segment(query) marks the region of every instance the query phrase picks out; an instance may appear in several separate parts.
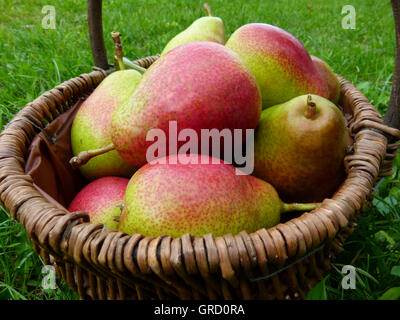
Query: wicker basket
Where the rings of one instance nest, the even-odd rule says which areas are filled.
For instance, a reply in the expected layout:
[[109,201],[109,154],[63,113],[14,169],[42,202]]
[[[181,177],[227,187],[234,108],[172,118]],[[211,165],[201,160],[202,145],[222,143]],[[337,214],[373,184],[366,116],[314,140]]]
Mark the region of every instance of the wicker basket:
[[[345,159],[347,178],[331,199],[325,199],[319,208],[271,228],[249,234],[244,231],[236,235],[193,237],[188,234],[174,239],[168,236],[156,237],[144,237],[138,234],[130,236],[120,232],[104,230],[102,224],[89,223],[87,213],[69,213],[59,205],[47,200],[35,187],[32,179],[24,170],[28,149],[34,137],[49,123],[74,105],[79,99],[87,97],[108,73],[100,69],[66,81],[26,105],[14,118],[0,135],[0,198],[13,217],[24,226],[36,252],[41,256],[46,264],[54,265],[59,276],[84,299],[300,299],[304,299],[308,291],[323,275],[353,229],[354,223],[373,194],[373,188],[379,178],[392,173],[392,164],[399,144],[387,144],[387,136],[400,138],[400,131],[385,125],[380,114],[352,84],[340,76],[341,90],[341,105],[348,116],[348,124],[353,140],[353,145]],[[158,56],[137,60],[138,65],[147,68]]]

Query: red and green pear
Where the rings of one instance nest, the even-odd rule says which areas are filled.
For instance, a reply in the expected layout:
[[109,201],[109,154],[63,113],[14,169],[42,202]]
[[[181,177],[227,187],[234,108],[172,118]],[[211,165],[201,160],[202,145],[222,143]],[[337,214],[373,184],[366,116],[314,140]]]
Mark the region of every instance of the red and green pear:
[[278,27],[267,24],[259,23],[251,23],[243,26],[236,30],[227,41],[226,46],[236,52],[250,68],[254,74],[261,91],[263,106],[264,109],[271,106],[285,102],[300,95],[311,93],[315,94],[328,98],[329,92],[326,84],[314,66],[310,56],[303,44],[294,36],[288,32]]
[[77,194],[68,207],[68,211],[73,212],[82,211],[88,213],[90,218],[90,222],[104,224],[107,229],[118,230],[118,220],[114,218],[120,216],[126,188],[130,179],[118,177],[102,177],[91,182],[87,185]]
[[[152,129],[158,129],[165,133],[168,142],[170,121],[177,121],[177,132],[188,128],[194,130],[199,138],[203,129],[231,130],[233,136],[233,129],[255,129],[258,123],[261,111],[261,97],[256,81],[250,70],[233,51],[218,43],[204,41],[187,43],[178,47],[162,56],[147,69],[132,96],[121,105],[113,114],[111,124],[112,141],[115,148],[124,160],[133,166],[141,166],[147,163],[146,154],[147,148],[155,142],[146,139],[148,132]],[[178,150],[187,142],[179,141]],[[167,147],[166,154],[175,153]],[[199,154],[201,147],[201,137],[198,142]]]
[[328,87],[329,93],[328,99],[334,103],[336,104],[339,102],[340,94],[340,82],[331,68],[326,62],[319,58],[315,56],[311,56],[314,65],[321,76],[325,81]]
[[[230,233],[236,234],[243,230],[250,233],[262,228],[272,227],[280,222],[280,215],[285,212],[294,210],[305,211],[315,209],[319,204],[286,204],[281,201],[275,189],[268,183],[250,175],[238,175],[235,167],[221,160],[204,155],[192,154],[188,155],[173,155],[165,158],[164,164],[159,160],[150,162],[138,170],[131,179],[126,190],[124,202],[124,208],[120,218],[119,231],[132,235],[137,233],[147,236],[157,236],[166,235],[177,237],[188,233],[194,236],[201,236],[211,233],[215,237]],[[185,157],[185,164],[180,160]]]
[[270,183],[275,187],[283,201],[308,202],[318,202],[333,195],[345,177],[344,158],[350,142],[349,135],[342,113],[330,100],[314,95],[303,95],[281,104],[263,110],[259,125],[255,132],[254,153],[254,175]]
[[[105,78],[100,84],[83,103],[77,113],[71,128],[71,144],[73,153],[75,156],[83,151],[101,148],[112,143],[110,128],[112,114],[123,102],[131,96],[141,78],[141,74],[134,70],[121,70],[116,71]],[[97,156],[86,164],[80,167],[81,173],[89,180],[107,176],[120,176],[129,177],[134,173],[134,168],[123,160],[116,151],[112,151],[105,154]]]

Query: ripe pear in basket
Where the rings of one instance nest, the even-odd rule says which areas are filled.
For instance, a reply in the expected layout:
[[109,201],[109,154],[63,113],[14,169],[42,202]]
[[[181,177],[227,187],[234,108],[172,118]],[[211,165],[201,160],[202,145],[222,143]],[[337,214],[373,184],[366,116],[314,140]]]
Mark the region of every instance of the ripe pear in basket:
[[199,18],[192,23],[188,28],[181,32],[169,41],[161,53],[163,55],[175,48],[181,45],[189,42],[204,41],[209,41],[219,43],[223,45],[225,44],[226,40],[223,22],[221,18],[212,16],[211,10],[209,5],[205,2],[204,7],[208,11],[209,16]]
[[321,201],[325,198],[330,197],[338,188],[345,176],[344,164],[343,162],[350,139],[344,118],[339,108],[327,99],[314,95],[304,95],[295,98],[285,103],[271,107],[263,111],[259,125],[255,133],[255,144],[254,175],[272,184],[277,190],[284,201],[309,202]]
[[333,102],[333,103],[338,104],[340,96],[340,83],[338,79],[332,69],[326,62],[319,58],[315,56],[311,56],[314,65],[318,72],[325,81],[328,87],[329,94],[328,99]]
[[123,211],[121,215],[119,231],[131,234],[139,233],[146,236],[157,236],[166,235],[177,237],[188,233],[194,236],[202,236],[211,232],[215,237],[230,233],[236,234],[244,230],[249,233],[253,232],[263,227],[268,228],[279,223],[281,214],[290,211],[306,211],[314,209],[319,205],[315,203],[303,204],[293,203],[288,205],[280,200],[277,191],[268,183],[250,175],[237,175],[237,168],[221,160],[204,155],[192,154],[188,155],[180,154],[158,159],[149,163],[142,167],[134,174],[129,183],[126,192]]
[[255,76],[261,92],[263,103],[263,108],[265,108],[282,103],[300,95],[311,93],[319,95],[328,98],[329,94],[328,86],[315,67],[308,52],[302,43],[294,36],[288,32],[278,27],[267,24],[259,23],[251,23],[243,26],[236,30],[227,41],[226,46],[236,52],[248,65]]
[[[124,64],[120,63],[119,70],[107,76],[85,101],[81,105],[76,115],[71,128],[71,145],[74,156],[86,150],[97,149],[111,144],[111,136],[110,127],[112,114],[120,104],[130,97],[141,79],[142,75],[140,72],[130,69],[125,69]],[[131,177],[135,169],[121,158],[115,150],[106,154],[100,155],[88,163],[80,167],[80,171],[87,179],[91,180],[105,176],[118,176]],[[116,42],[116,51],[121,50],[122,54],[122,49],[118,47],[119,35],[112,32],[114,41]]]
[[75,212],[82,211],[88,213],[91,222],[96,223],[103,223],[107,229],[118,230],[119,222],[114,218],[120,216],[125,192],[129,179],[120,177],[102,177],[91,182],[82,189],[74,198],[71,202],[68,208],[68,212]]
[[[255,79],[250,70],[233,51],[218,43],[203,41],[184,44],[172,50],[155,61],[143,76],[132,96],[119,106],[113,114],[111,124],[111,136],[113,145],[104,147],[105,152],[115,148],[121,157],[132,166],[141,166],[147,163],[146,158],[147,149],[155,142],[147,140],[147,134],[152,129],[161,129],[169,142],[169,125],[172,120],[177,121],[177,133],[186,128],[194,129],[200,138],[202,129],[232,130],[239,129],[256,129],[261,113],[261,96]],[[85,152],[71,160],[72,165],[78,166],[88,161],[93,155],[97,155],[101,152]],[[178,144],[178,150],[186,142],[181,140]],[[174,153],[167,146],[166,154]],[[201,139],[199,139],[198,150],[200,150]]]

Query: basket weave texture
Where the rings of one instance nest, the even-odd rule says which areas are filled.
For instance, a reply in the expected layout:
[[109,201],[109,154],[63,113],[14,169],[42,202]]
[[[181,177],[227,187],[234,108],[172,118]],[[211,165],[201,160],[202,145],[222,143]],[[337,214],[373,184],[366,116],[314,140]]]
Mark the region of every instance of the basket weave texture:
[[[100,69],[64,82],[26,105],[14,118],[0,135],[0,199],[12,216],[24,226],[36,252],[40,254],[46,264],[54,265],[59,276],[84,299],[304,299],[308,291],[317,281],[321,280],[324,272],[329,269],[331,260],[339,253],[345,240],[353,232],[354,223],[373,195],[373,188],[379,178],[391,174],[393,161],[399,144],[387,144],[386,134],[400,138],[400,131],[384,125],[381,115],[351,83],[338,75],[341,85],[341,104],[347,116],[348,126],[354,142],[345,159],[347,178],[332,198],[323,200],[322,207],[268,229],[262,229],[250,234],[243,231],[236,235],[229,234],[215,238],[209,234],[202,237],[193,237],[188,234],[174,239],[168,236],[156,237],[144,237],[138,234],[130,236],[120,232],[104,230],[102,224],[89,222],[88,216],[85,212],[71,213],[48,201],[34,188],[32,178],[24,172],[27,151],[34,136],[52,120],[72,106],[81,98],[91,93],[107,74]],[[159,57],[155,56],[135,61],[138,65],[147,68]]]

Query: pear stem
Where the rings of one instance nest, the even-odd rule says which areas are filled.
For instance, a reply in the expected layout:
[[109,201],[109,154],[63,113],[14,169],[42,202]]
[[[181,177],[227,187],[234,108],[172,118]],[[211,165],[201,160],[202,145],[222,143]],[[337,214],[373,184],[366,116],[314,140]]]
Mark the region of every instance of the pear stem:
[[286,204],[288,203],[283,203],[282,208],[282,213],[293,211],[309,211],[313,210],[317,208],[322,204],[320,203],[294,203]]
[[111,34],[112,38],[114,42],[115,53],[116,57],[116,61],[118,65],[120,70],[125,70],[126,68],[123,62],[123,51],[122,47],[121,38],[120,40],[121,33],[116,31],[112,31]]
[[207,12],[209,15],[209,16],[213,16],[212,15],[211,9],[208,3],[204,3],[203,8],[204,6],[204,8]]
[[315,102],[312,101],[312,96],[309,94],[307,98],[307,107],[308,105],[305,115],[306,118],[311,119],[316,115],[316,106]]
[[107,146],[102,148],[92,150],[84,151],[83,151],[76,156],[72,158],[69,162],[73,168],[77,169],[78,168],[79,168],[85,164],[91,159],[99,155],[101,155],[113,150],[115,150],[115,148],[113,144],[111,144]]
[[133,69],[137,71],[142,74],[144,74],[146,70],[146,69],[134,63],[125,57],[123,57],[123,63],[126,69]]

